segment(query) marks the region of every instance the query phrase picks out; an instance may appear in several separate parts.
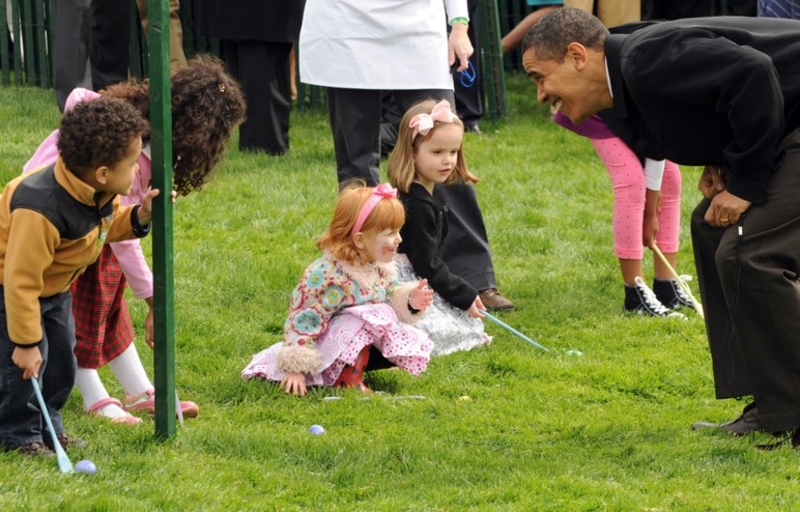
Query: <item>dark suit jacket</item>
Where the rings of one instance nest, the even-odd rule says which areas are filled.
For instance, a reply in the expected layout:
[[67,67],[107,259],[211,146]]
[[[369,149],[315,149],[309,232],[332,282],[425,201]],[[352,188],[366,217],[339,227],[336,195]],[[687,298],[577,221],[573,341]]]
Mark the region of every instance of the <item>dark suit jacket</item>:
[[766,201],[766,185],[778,160],[777,147],[785,135],[800,126],[800,21],[741,17],[715,17],[642,24],[638,27],[627,26],[628,34],[612,34],[607,39],[605,49],[614,102],[613,108],[600,114],[612,129],[638,154],[657,159],[666,159],[685,165],[721,165],[728,171],[727,188],[732,194],[758,204]]
[[198,24],[200,33],[216,39],[232,41],[255,41],[296,43],[298,40],[305,0],[199,0],[198,11]]

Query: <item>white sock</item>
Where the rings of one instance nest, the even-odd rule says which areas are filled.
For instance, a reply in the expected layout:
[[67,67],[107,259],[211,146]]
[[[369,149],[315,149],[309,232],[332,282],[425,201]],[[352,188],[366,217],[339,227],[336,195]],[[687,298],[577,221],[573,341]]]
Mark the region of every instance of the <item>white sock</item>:
[[[101,381],[97,370],[78,367],[76,374],[76,386],[84,399],[84,410],[88,412],[94,404],[101,400],[111,398]],[[104,416],[114,418],[128,415],[128,413],[118,406],[114,404],[109,404],[93,412]]]
[[131,343],[125,351],[113,360],[109,361],[108,365],[121,384],[126,394],[132,396],[138,396],[145,392],[154,388],[146,373],[137,351],[135,344]]

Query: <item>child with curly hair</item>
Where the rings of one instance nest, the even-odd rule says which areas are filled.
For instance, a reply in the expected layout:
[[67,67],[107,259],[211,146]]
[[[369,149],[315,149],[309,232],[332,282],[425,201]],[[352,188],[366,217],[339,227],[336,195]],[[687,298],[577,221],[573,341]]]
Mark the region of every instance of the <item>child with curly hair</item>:
[[[62,117],[57,145],[61,156],[53,164],[8,182],[0,198],[0,361],[0,441],[6,451],[15,450],[24,455],[52,455],[52,436],[44,435],[43,414],[51,415],[55,435],[63,447],[81,444],[65,432],[60,412],[71,393],[76,377],[75,336],[70,287],[77,277],[98,258],[105,243],[145,236],[149,232],[152,200],[160,191],[149,189],[142,191],[141,204],[123,206],[117,197],[131,193],[138,169],[137,163],[147,122],[130,104],[116,98],[103,98],[77,106]],[[41,411],[29,381],[31,377],[41,379],[42,394],[48,410]]]
[[[75,352],[78,362],[76,384],[83,398],[85,410],[119,423],[136,424],[142,420],[129,413],[139,411],[154,414],[154,388],[146,373],[134,344],[135,333],[124,297],[125,286],[129,283],[136,298],[145,300],[149,308],[145,323],[145,341],[151,349],[154,345],[153,308],[153,282],[152,275],[137,240],[108,244],[100,257],[72,286],[77,342]],[[228,75],[221,60],[201,54],[172,73],[173,165],[173,183],[175,191],[182,196],[201,189],[209,180],[224,152],[226,143],[234,129],[244,119],[245,103],[237,82]],[[150,118],[149,82],[130,81],[113,85],[99,94],[85,89],[74,89],[67,101],[67,110],[79,103],[101,97],[118,98],[133,106],[146,119]],[[143,137],[145,145],[139,159],[139,169],[131,192],[121,199],[122,204],[138,204],[151,182],[151,165],[149,147],[149,126]],[[24,168],[26,172],[54,161],[59,154],[54,142],[58,136],[57,130],[44,141]],[[125,391],[124,403],[110,396],[96,371],[107,363]],[[199,413],[197,404],[183,400],[180,405],[184,417],[194,417]]]
[[418,319],[431,303],[433,293],[425,280],[400,284],[397,279],[394,258],[401,240],[399,231],[405,220],[403,205],[396,198],[397,191],[382,183],[378,188],[348,185],[341,193],[330,225],[316,245],[324,254],[308,266],[292,295],[288,318],[284,324],[284,340],[255,355],[241,374],[244,379],[259,378],[278,382],[287,393],[305,395],[310,385],[348,387],[370,392],[362,379],[373,350],[382,368],[389,362],[417,376],[426,369],[433,344],[423,332],[408,324]]

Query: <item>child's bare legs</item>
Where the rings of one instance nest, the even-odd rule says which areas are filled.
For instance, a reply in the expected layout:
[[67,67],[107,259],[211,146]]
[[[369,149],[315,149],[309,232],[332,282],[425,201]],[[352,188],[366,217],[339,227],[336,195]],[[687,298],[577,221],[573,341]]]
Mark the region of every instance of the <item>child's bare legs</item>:
[[522,44],[524,37],[530,28],[534,26],[539,20],[547,14],[560,7],[556,5],[550,6],[543,6],[530,13],[524,18],[510,31],[501,39],[501,45],[503,56],[519,47]]

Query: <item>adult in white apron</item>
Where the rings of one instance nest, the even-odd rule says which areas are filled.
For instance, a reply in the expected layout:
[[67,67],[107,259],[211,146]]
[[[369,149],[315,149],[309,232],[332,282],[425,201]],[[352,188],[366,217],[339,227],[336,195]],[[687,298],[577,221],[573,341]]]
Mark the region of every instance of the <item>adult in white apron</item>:
[[[422,99],[445,99],[454,105],[453,84],[450,66],[456,64],[459,71],[465,70],[473,50],[468,35],[468,0],[307,0],[299,40],[299,57],[300,79],[304,83],[325,87],[331,128],[333,136],[339,185],[353,178],[362,178],[370,187],[379,184],[381,101],[383,91],[391,91],[401,113]],[[447,240],[458,244],[461,250],[442,255],[446,264],[488,298],[484,303],[488,307],[499,303],[505,309],[514,305],[498,294],[487,236],[474,189],[468,185],[437,187],[436,196],[449,205],[450,232]]]

